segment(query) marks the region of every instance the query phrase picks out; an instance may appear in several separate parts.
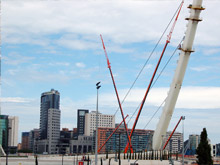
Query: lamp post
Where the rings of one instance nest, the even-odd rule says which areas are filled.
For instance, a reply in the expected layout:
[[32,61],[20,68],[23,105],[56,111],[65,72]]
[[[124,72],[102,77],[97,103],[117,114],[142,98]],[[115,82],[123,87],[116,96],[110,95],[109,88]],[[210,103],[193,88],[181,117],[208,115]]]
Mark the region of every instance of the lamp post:
[[63,162],[64,154],[62,154],[62,165],[63,165]]
[[182,116],[182,130],[183,138],[182,151],[182,165],[184,165],[184,124],[185,116]]
[[7,134],[6,138],[7,136],[6,147],[7,147],[6,150],[6,165],[8,165],[8,160],[9,148],[8,144],[9,136],[9,129],[11,129],[11,127],[8,127],[7,130]]
[[97,165],[98,161],[97,155],[98,153],[97,154],[98,146],[98,90],[101,86],[99,81],[98,83],[96,83],[97,94],[97,98],[96,111],[96,137],[95,152],[95,165]]
[[121,133],[119,131],[119,154],[118,152],[119,165],[121,165],[120,152],[120,147],[121,149],[120,144],[121,146],[120,139]]

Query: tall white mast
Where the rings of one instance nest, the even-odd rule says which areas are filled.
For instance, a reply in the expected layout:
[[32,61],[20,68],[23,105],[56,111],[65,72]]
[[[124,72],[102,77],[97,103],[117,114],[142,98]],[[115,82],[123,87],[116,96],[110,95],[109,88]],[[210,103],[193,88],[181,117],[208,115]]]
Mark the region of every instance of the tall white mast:
[[184,41],[180,49],[181,51],[178,62],[173,81],[170,87],[170,90],[167,97],[163,111],[156,129],[154,133],[153,140],[153,149],[155,150],[159,150],[161,146],[162,140],[162,135],[165,135],[171,119],[174,109],[182,84],[188,62],[191,52],[193,52],[192,47],[198,23],[201,19],[199,17],[201,10],[205,10],[202,6],[202,1],[204,0],[193,0],[193,4],[189,5],[190,11],[190,17],[185,19],[189,21],[188,24]]

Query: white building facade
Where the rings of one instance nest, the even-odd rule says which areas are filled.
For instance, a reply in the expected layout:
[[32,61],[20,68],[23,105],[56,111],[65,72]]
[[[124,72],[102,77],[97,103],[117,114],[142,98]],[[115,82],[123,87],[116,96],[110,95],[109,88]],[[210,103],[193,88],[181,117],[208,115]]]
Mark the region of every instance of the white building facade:
[[[176,132],[172,135],[172,136],[168,143],[166,147],[166,150],[168,150],[174,153],[181,152],[183,144],[183,137],[182,133]],[[166,138],[163,139],[163,145],[164,145],[171,134],[171,132],[167,132],[166,134]]]
[[18,130],[19,118],[16,116],[9,116],[8,119],[8,127],[10,128],[8,132],[9,133],[8,138],[8,146],[17,146],[18,142]]
[[48,145],[49,153],[58,153],[57,145],[59,141],[60,135],[60,118],[61,114],[59,113],[61,113],[59,109],[54,109],[50,108],[49,110],[48,108],[48,124],[47,133],[48,143],[49,143]]
[[[85,131],[84,131],[86,136],[93,136],[94,130],[96,130],[96,111],[91,111],[93,112],[87,113],[85,115]],[[98,113],[98,127],[102,127],[115,128],[115,117],[114,115],[110,115]]]

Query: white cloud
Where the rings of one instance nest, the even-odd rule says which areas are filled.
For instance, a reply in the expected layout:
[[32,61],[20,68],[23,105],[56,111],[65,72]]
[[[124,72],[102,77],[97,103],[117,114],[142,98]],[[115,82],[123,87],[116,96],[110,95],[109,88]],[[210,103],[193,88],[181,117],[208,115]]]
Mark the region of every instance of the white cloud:
[[[169,1],[120,1],[97,1],[93,2],[83,1],[66,1],[15,1],[3,1],[2,6],[2,31],[3,36],[2,41],[12,43],[25,43],[42,44],[46,45],[51,42],[45,36],[52,34],[76,34],[80,36],[79,40],[60,38],[56,43],[76,49],[86,49],[99,47],[98,43],[100,42],[98,38],[101,32],[105,38],[119,44],[145,41],[156,42],[179,4],[179,2],[172,1],[172,5]],[[214,19],[216,15],[220,15],[220,11],[214,9],[219,5],[219,1],[204,1],[204,6],[206,6],[206,10],[202,12],[203,22],[199,24],[197,37],[196,38],[196,43],[207,46],[208,45],[219,45],[220,41],[220,34],[218,30],[220,27],[220,23]],[[179,40],[186,29],[185,27],[186,23],[183,17],[188,16],[188,9],[185,8],[192,1],[186,1],[182,13],[179,18],[177,26],[174,31],[172,44]]]
[[70,63],[66,62],[52,62],[54,63],[51,62],[47,65],[54,66],[70,66]]
[[203,50],[205,55],[212,55],[218,53],[220,53],[220,49],[218,48],[209,48],[211,49],[207,49]]
[[79,62],[75,64],[77,67],[81,68],[85,68],[85,64],[80,62]]
[[[176,106],[176,108],[195,109],[211,109],[220,108],[220,104],[219,100],[220,96],[220,87],[182,87],[182,88],[180,92]],[[167,94],[169,90],[169,88],[153,88],[148,95],[148,97],[146,101],[145,106],[159,106],[167,96]],[[140,103],[142,100],[145,93],[146,89],[139,89],[137,88],[132,90],[132,91],[127,98],[124,104],[122,105],[125,107],[137,107]],[[100,99],[100,105],[112,107],[116,107],[118,106],[115,94],[113,93],[104,93],[106,94],[101,94]],[[124,95],[127,91],[127,89],[123,90],[119,90],[120,98],[122,100]],[[94,98],[89,101],[94,102]]]
[[190,67],[191,70],[198,71],[198,72],[205,71],[211,69],[211,67],[203,66],[199,66],[201,67]]
[[17,65],[25,63],[28,63],[35,59],[34,57],[26,56],[21,55],[16,52],[12,52],[7,56],[3,56],[2,59],[5,64],[12,65]]
[[99,47],[99,44],[95,43],[91,41],[85,41],[81,39],[66,38],[62,38],[58,40],[55,42],[59,45],[61,45],[68,48],[72,49],[81,50],[96,49]]
[[30,103],[28,102],[33,101],[33,99],[24,98],[20,97],[2,97],[1,100],[1,102],[14,103]]

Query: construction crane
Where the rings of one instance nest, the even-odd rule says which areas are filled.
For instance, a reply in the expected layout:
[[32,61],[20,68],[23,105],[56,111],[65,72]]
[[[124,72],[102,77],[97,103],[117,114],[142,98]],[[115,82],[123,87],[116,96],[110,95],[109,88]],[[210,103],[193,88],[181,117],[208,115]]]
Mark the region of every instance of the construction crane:
[[[150,90],[151,86],[157,71],[163,56],[168,44],[170,43],[171,37],[175,26],[179,16],[181,10],[184,2],[184,0],[182,0],[181,4],[178,11],[177,15],[172,26],[168,36],[167,35],[167,39],[164,47],[160,57],[153,74],[151,78],[150,82],[147,89],[141,104],[137,115],[135,120],[130,134],[130,138],[131,138],[136,126],[142,110],[148,94]],[[127,153],[128,148],[129,144],[130,143],[128,143],[125,148],[124,153]]]
[[181,88],[186,69],[190,55],[193,52],[192,47],[198,23],[198,22],[202,20],[199,18],[201,10],[205,10],[202,6],[202,1],[204,0],[193,0],[193,1],[192,5],[189,5],[190,13],[190,17],[185,19],[189,21],[188,24],[185,36],[185,38],[181,47],[180,48],[181,52],[179,58],[176,70],[174,76],[172,84],[171,84],[169,92],[159,121],[153,136],[153,149],[155,150],[159,150],[161,146],[162,142],[162,137],[166,132],[172,116],[177,99]]
[[107,53],[104,43],[101,33],[100,35],[102,43],[106,58],[108,67],[109,69],[113,84],[117,98],[121,113],[125,128],[126,132],[129,145],[131,152],[132,154],[133,152],[131,141],[128,130],[124,115],[120,100],[116,86],[112,72],[110,63]]

